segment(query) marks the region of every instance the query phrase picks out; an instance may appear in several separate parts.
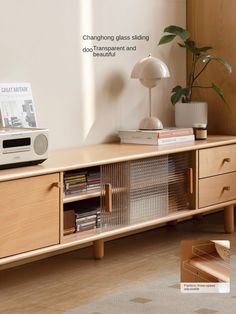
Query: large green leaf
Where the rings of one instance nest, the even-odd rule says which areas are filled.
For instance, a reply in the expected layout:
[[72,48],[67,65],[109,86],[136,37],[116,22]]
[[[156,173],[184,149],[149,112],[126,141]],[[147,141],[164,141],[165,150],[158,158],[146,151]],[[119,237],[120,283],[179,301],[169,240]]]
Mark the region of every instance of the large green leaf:
[[174,106],[178,101],[180,101],[183,96],[185,97],[188,96],[189,92],[189,89],[187,88],[182,88],[182,87],[178,85],[179,86],[177,86],[172,89],[172,93],[173,93],[171,97],[171,101]]
[[187,49],[194,54],[199,54],[199,51],[197,50],[195,42],[192,40],[189,39],[185,41],[185,48]]
[[228,106],[228,104],[225,99],[222,91],[219,86],[218,86],[214,83],[212,81],[212,88],[217,94],[226,105]]
[[175,25],[171,25],[167,27],[163,31],[168,33],[177,35],[182,38],[183,41],[187,40],[190,36],[189,32],[181,27]]
[[170,42],[177,36],[175,35],[164,35],[160,40],[158,44],[159,45],[165,44]]
[[181,94],[177,93],[173,93],[175,94],[172,94],[171,99],[172,105],[175,105],[181,98]]
[[206,55],[202,60],[204,61],[202,62],[207,62],[213,60],[214,60],[221,64],[227,69],[229,73],[232,73],[232,68],[230,64],[226,61],[221,58],[212,56],[213,55]]
[[213,49],[213,47],[209,46],[206,46],[198,48],[196,46],[196,49],[200,52],[205,52],[211,49]]
[[201,48],[196,47],[196,43],[192,40],[191,39],[187,39],[184,43],[185,44],[178,43],[179,46],[187,49],[193,53],[193,54],[197,54],[200,55],[200,54],[205,52],[213,48],[209,46],[199,47]]

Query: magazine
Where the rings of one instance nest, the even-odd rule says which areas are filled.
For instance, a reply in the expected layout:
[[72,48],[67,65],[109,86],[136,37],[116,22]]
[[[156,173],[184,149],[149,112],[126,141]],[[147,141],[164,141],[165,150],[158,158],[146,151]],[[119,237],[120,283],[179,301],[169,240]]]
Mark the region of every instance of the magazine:
[[31,89],[30,83],[5,83],[0,85],[0,127],[17,127],[30,128],[37,127],[36,117],[34,104]]

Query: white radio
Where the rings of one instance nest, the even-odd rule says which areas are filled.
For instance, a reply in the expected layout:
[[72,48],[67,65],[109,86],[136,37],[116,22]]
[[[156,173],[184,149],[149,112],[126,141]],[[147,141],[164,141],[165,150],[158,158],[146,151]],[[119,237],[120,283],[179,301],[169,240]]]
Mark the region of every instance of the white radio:
[[44,161],[48,158],[48,129],[28,128],[0,128],[0,169],[16,167],[29,165],[33,165],[38,164]]

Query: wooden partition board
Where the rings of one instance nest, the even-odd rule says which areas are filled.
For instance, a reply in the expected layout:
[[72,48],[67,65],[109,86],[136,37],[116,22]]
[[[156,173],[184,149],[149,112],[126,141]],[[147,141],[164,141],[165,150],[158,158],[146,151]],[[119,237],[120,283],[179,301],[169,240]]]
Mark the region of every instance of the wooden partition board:
[[215,242],[210,240],[182,240],[181,243],[181,282],[218,282],[222,281],[225,282],[229,282],[230,264],[229,259],[225,260],[218,253]]
[[[236,22],[235,18],[236,4],[236,0],[187,0],[187,28],[198,46],[211,46],[215,49],[209,50],[209,53],[227,60],[233,66],[233,74],[230,75],[223,66],[214,61],[210,64],[205,72],[198,80],[198,85],[208,86],[213,82],[220,86],[230,107],[228,107],[224,104],[212,89],[195,89],[194,94],[194,100],[208,102],[209,107],[208,114],[208,132],[212,134],[225,134],[236,135],[236,125],[235,121],[236,117],[236,92],[235,94],[236,78],[235,74],[236,66],[236,43],[233,36],[236,32]],[[187,67],[189,71],[191,61],[188,57]]]
[[[192,250],[193,245],[199,245],[206,244],[210,243],[210,240],[183,240],[182,242],[181,240],[180,253],[180,261],[181,259],[180,270],[181,274],[180,279],[182,283],[185,282],[204,282],[206,281],[202,278],[207,278],[209,281],[214,282],[215,278],[211,276],[204,273],[199,273],[199,268],[197,271],[194,266],[192,269],[190,263],[191,259],[195,257],[195,255]],[[189,266],[189,271],[188,269]]]

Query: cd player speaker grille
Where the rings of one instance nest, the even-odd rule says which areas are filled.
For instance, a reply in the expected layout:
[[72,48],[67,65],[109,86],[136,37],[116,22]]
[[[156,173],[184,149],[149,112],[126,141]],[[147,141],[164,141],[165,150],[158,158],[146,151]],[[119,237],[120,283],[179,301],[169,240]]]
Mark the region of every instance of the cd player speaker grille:
[[46,153],[48,148],[48,141],[47,137],[43,134],[38,134],[40,135],[37,135],[34,141],[34,150],[37,155],[42,155]]

